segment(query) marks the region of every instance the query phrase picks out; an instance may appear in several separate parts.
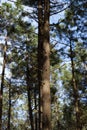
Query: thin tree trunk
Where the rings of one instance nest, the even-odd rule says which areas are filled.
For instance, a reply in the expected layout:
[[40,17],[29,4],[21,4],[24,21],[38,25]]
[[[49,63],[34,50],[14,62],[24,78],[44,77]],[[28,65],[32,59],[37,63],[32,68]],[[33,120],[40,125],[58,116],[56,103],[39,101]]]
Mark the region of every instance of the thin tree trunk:
[[7,130],[10,130],[10,126],[11,114],[11,82],[10,80],[9,87],[9,103],[8,116],[8,125]]
[[28,104],[29,114],[31,127],[31,130],[34,130],[34,125],[33,116],[32,109],[31,98],[31,94],[30,90],[31,92],[30,87],[29,81],[30,81],[29,75],[29,71],[28,62],[27,64],[27,70],[26,74],[27,80],[26,78],[27,82],[27,90],[28,100]]
[[2,130],[2,114],[3,100],[3,93],[4,81],[5,69],[6,61],[6,57],[7,43],[7,39],[5,42],[4,51],[4,55],[3,62],[2,71],[1,84],[0,97],[0,130]]
[[70,42],[70,46],[71,58],[70,56],[71,60],[72,74],[73,90],[74,94],[75,106],[76,120],[76,130],[81,130],[80,125],[80,116],[79,103],[79,99],[78,88],[76,83],[75,74],[75,69],[73,59],[73,53],[71,41]]
[[34,95],[35,107],[35,112],[36,110],[35,115],[35,130],[38,130],[38,124],[37,111],[37,93],[36,95],[37,91],[37,88],[35,86],[34,91]]

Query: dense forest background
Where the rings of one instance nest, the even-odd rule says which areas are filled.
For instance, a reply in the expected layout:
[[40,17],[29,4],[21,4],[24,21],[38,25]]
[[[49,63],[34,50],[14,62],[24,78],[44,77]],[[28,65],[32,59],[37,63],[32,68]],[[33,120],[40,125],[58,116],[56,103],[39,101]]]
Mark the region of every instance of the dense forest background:
[[87,130],[87,1],[85,0],[47,0],[1,0],[0,7],[0,85],[0,130]]

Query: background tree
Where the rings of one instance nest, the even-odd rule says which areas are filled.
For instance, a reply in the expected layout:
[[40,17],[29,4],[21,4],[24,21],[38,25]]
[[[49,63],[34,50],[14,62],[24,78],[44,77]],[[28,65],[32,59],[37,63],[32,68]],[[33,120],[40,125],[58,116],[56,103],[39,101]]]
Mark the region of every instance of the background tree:
[[[35,130],[42,129],[47,129],[51,124],[42,126],[44,123],[47,124],[47,122],[43,122],[45,117],[46,112],[44,108],[44,104],[47,100],[43,101],[46,92],[42,98],[43,91],[42,86],[43,86],[42,81],[46,80],[46,77],[49,79],[50,77],[50,84],[49,91],[51,88],[51,101],[49,105],[52,111],[52,121],[50,122],[52,125],[52,129],[54,130],[58,129],[63,130],[68,130],[82,129],[86,129],[86,97],[87,91],[86,93],[87,88],[86,81],[86,54],[87,56],[86,47],[86,37],[85,33],[86,21],[85,22],[86,17],[84,9],[86,6],[86,1],[82,1],[78,0],[77,2],[71,1],[68,3],[63,1],[59,3],[59,1],[50,1],[50,15],[47,11],[47,6],[46,1],[30,1],[15,1],[12,5],[6,2],[0,7],[1,11],[0,15],[1,19],[0,26],[1,26],[0,30],[8,34],[10,43],[9,48],[7,51],[7,62],[6,66],[11,74],[11,80],[9,76],[8,77],[11,82],[11,92],[9,93],[9,89],[8,81],[7,78],[4,82],[3,105],[3,113],[2,117],[3,117],[2,125],[3,129],[6,129],[10,121],[10,128],[18,130],[19,129],[31,129]],[[50,24],[48,18],[48,17],[52,18],[54,14],[56,14],[65,9],[67,9],[61,18],[63,19],[58,18],[58,23],[53,23],[50,19]],[[77,116],[76,118],[75,103],[76,101],[80,103],[78,104],[79,112],[79,117],[80,119],[76,124]],[[33,19],[37,22],[39,26],[36,29],[38,28],[38,33],[32,25]],[[74,91],[72,79],[73,73],[74,73],[75,84],[78,91]],[[49,76],[45,75],[47,71],[46,72],[46,67],[50,68],[51,72]],[[49,46],[49,34],[50,36],[50,53],[47,53]],[[49,60],[49,54],[50,56],[50,66],[46,64]],[[80,128],[76,127],[77,123],[80,125]],[[73,62],[74,68],[71,66],[71,62]],[[75,100],[77,95],[79,100]],[[11,104],[11,112],[9,109]],[[11,115],[9,119],[9,111]],[[49,31],[49,24],[50,26],[50,34]],[[45,85],[45,91],[47,88]],[[36,41],[38,37],[38,42]],[[9,95],[9,94],[11,97],[11,101]]]

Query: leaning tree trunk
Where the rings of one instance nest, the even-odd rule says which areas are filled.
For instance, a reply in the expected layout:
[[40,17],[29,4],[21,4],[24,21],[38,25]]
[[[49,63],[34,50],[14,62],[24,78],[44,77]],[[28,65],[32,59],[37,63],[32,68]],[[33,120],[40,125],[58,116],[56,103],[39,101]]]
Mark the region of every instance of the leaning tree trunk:
[[3,94],[4,80],[5,70],[6,60],[6,56],[7,44],[7,40],[6,38],[4,49],[4,53],[3,64],[2,69],[1,80],[1,84],[0,97],[0,130],[2,130],[2,113],[3,99]]
[[72,78],[73,88],[74,96],[75,106],[76,120],[76,130],[81,130],[80,125],[80,116],[79,103],[79,98],[78,89],[75,77],[75,69],[73,59],[73,53],[71,41],[70,42],[70,51],[71,55],[70,59],[71,57],[71,62],[72,74]]

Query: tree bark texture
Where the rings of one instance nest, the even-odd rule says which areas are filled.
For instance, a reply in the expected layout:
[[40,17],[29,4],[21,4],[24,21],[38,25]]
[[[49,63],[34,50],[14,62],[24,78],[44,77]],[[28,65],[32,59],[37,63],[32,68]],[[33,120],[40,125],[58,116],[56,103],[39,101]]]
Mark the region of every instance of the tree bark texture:
[[42,79],[42,65],[43,57],[42,59],[43,55],[43,52],[42,54],[43,48],[43,25],[44,21],[43,16],[43,5],[42,0],[38,0],[38,84],[39,88],[38,86],[39,90],[39,130],[42,130],[42,89],[41,85]]
[[[51,130],[51,112],[50,103],[51,105],[50,100],[50,52],[49,35],[49,11],[50,13],[49,8],[49,0],[44,0],[42,4],[41,1],[42,0],[39,0],[38,13],[39,28],[38,41],[38,54],[39,70],[38,68],[39,72],[39,82],[40,98],[40,114],[41,112],[40,119],[40,126],[39,130]],[[42,16],[40,15],[43,14]],[[41,9],[41,13],[40,11]],[[39,14],[40,13],[42,14]]]

